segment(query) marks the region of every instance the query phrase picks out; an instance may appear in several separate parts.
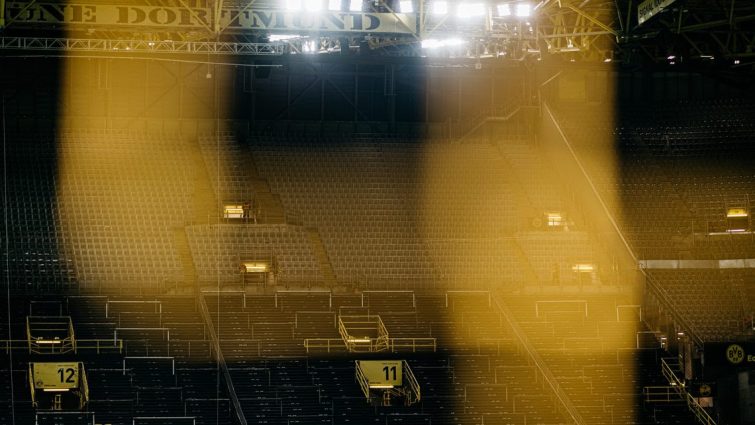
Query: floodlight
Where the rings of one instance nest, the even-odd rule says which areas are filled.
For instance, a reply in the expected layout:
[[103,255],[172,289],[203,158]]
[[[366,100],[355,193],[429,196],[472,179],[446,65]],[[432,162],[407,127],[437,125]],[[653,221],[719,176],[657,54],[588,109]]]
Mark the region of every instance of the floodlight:
[[529,17],[531,12],[531,5],[528,3],[518,3],[516,6],[516,16],[519,17]]
[[331,11],[340,11],[341,9],[341,0],[329,0],[328,3],[328,10]]
[[361,12],[362,10],[362,0],[350,0],[350,4],[349,9],[352,12]]
[[482,16],[485,14],[485,7],[483,3],[460,3],[457,8],[457,15],[461,18],[466,18]]
[[414,11],[413,6],[413,2],[410,0],[403,0],[399,2],[400,12],[403,13],[413,13]]
[[293,11],[297,11],[301,10],[302,6],[302,4],[301,0],[286,0],[286,9],[289,10]]
[[435,1],[432,5],[432,13],[435,15],[446,15],[448,12],[448,3],[445,1]]
[[452,47],[459,46],[465,43],[463,39],[457,38],[450,38],[445,40],[431,39],[426,39],[421,42],[421,47],[424,49],[431,49],[443,47]]
[[284,41],[293,39],[301,37],[300,35],[296,34],[271,34],[269,37],[269,41],[272,42]]
[[424,49],[430,49],[440,47],[442,46],[442,42],[436,39],[426,39],[421,41],[421,47]]
[[497,10],[498,16],[502,17],[511,16],[512,12],[509,4],[500,4],[497,6]]
[[314,12],[318,12],[322,10],[323,5],[321,0],[303,0],[304,2],[304,7],[307,11]]

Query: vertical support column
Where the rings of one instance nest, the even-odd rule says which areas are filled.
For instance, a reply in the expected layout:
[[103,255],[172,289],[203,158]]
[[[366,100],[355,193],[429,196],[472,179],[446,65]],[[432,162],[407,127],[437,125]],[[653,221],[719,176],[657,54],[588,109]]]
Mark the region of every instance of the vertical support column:
[[396,104],[395,81],[395,66],[392,64],[384,66],[384,95],[388,97],[389,101],[389,111],[390,126],[391,130],[395,130],[396,116]]
[[354,87],[353,110],[354,108],[353,120],[355,123],[359,121],[359,64],[357,63],[354,69]]
[[320,81],[320,123],[324,122],[325,116],[324,118],[325,108],[325,80],[324,76],[327,75],[324,69],[325,64],[320,64],[317,75]]
[[5,26],[5,0],[0,0],[0,29],[4,28]]
[[291,89],[292,75],[292,71],[293,70],[289,69],[287,77],[286,90],[286,119],[290,121],[291,99]]

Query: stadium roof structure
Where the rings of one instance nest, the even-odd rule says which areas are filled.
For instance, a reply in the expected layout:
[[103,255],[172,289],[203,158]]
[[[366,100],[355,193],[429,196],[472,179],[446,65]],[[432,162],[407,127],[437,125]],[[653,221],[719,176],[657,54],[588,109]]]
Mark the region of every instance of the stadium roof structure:
[[124,52],[184,53],[210,55],[278,56],[288,54],[340,54],[355,53],[385,56],[432,56],[477,59],[495,58],[519,60],[558,57],[571,61],[676,64],[684,62],[722,63],[732,67],[750,67],[753,62],[755,4],[746,0],[540,0],[472,0],[456,1],[434,0],[376,0],[372,1],[312,0],[147,0],[126,2],[122,0],[29,1],[25,2],[0,0],[0,49]]

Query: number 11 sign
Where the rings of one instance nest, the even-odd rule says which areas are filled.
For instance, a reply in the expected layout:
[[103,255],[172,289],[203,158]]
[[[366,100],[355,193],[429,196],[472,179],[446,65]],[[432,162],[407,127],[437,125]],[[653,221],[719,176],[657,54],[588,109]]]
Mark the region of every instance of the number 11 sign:
[[368,360],[363,361],[358,361],[358,365],[367,379],[371,388],[381,388],[402,386],[402,365],[403,361],[399,360]]

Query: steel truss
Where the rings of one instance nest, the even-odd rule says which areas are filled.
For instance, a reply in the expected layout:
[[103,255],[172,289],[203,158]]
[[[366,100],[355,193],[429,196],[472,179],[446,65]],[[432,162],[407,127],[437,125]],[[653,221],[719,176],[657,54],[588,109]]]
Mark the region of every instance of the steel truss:
[[158,41],[136,40],[84,39],[24,37],[0,37],[0,49],[8,50],[45,51],[117,52],[157,53],[201,54],[208,55],[241,55],[264,56],[279,56],[288,52],[288,45],[281,43],[251,43],[229,42],[193,41]]
[[[277,28],[241,30],[232,26],[233,18],[258,13],[282,10],[278,0],[225,1],[205,0],[201,1],[175,0],[147,3],[139,7],[150,8],[163,7],[181,11],[183,17],[192,23],[191,27],[154,24],[150,27],[138,28],[126,25],[72,26],[67,30],[70,38],[25,39],[28,30],[44,30],[44,25],[25,22],[17,6],[12,16],[3,9],[4,0],[0,0],[0,23],[8,35],[20,36],[3,39],[0,48],[38,50],[127,51],[173,53],[252,55],[314,54],[346,54],[354,52],[393,56],[433,56],[469,58],[504,57],[518,60],[553,55],[572,60],[589,61],[630,61],[639,56],[662,64],[669,56],[684,56],[689,60],[727,59],[732,65],[744,66],[755,60],[755,4],[750,0],[676,0],[657,11],[640,25],[638,7],[643,0],[549,0],[531,1],[532,15],[528,17],[499,16],[496,7],[498,0],[486,2],[485,14],[470,20],[459,19],[451,5],[447,14],[440,16],[432,13],[433,0],[414,0],[416,24],[390,7],[393,1],[379,0],[366,2],[362,17],[372,14],[387,22],[396,17],[395,30],[349,31],[296,30],[293,37],[283,42],[268,43],[269,36],[284,34]],[[459,45],[434,51],[420,46],[423,39],[463,39]],[[30,1],[28,7],[32,10],[40,1]],[[520,0],[499,0],[504,3],[516,4]]]

